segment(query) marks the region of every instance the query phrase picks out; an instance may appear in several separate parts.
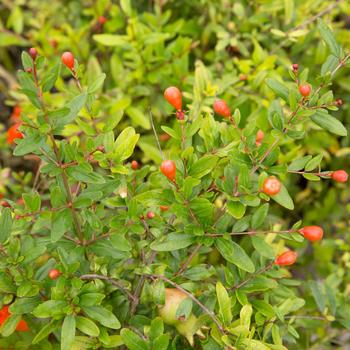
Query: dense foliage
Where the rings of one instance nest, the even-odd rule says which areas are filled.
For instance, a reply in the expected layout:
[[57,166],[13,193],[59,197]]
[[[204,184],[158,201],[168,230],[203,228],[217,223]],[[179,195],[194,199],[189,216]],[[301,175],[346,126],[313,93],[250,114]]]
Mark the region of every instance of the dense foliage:
[[210,350],[229,349],[329,349],[347,344],[350,325],[348,216],[350,195],[347,172],[349,165],[349,80],[350,54],[348,28],[350,5],[345,1],[208,1],[44,1],[2,1],[0,12],[1,99],[5,101],[1,141],[0,290],[0,347],[4,349],[100,349],[115,348],[135,350],[198,349]]

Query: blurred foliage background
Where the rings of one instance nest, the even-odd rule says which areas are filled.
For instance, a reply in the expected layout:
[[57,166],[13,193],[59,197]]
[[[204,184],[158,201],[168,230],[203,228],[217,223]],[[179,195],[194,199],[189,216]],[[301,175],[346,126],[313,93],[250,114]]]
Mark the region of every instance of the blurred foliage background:
[[[162,93],[167,86],[174,85],[185,91],[184,98],[197,97],[190,114],[194,115],[209,109],[215,96],[224,97],[231,107],[241,109],[241,126],[252,123],[263,129],[268,106],[274,95],[264,82],[266,77],[288,77],[288,70],[292,63],[298,63],[301,68],[310,70],[309,77],[316,77],[327,56],[327,50],[316,29],[316,19],[320,17],[333,29],[339,43],[349,52],[350,48],[350,1],[296,0],[133,0],[90,0],[77,1],[51,0],[0,0],[0,7],[0,155],[1,169],[0,192],[5,196],[16,200],[33,179],[27,171],[38,166],[33,159],[12,158],[6,139],[6,130],[10,126],[15,107],[19,106],[24,113],[30,114],[32,108],[17,90],[16,70],[20,67],[21,51],[34,45],[43,56],[59,59],[60,53],[66,50],[72,51],[91,82],[103,71],[108,75],[99,101],[98,114],[104,118],[108,128],[120,130],[131,124],[141,135],[135,158],[144,163],[157,163],[161,160],[151,128],[147,110],[151,107],[163,149],[170,154],[173,146],[159,126],[166,124],[173,126],[175,118],[169,105],[163,100]],[[315,246],[306,245],[300,266],[294,271],[296,279],[324,281],[335,290],[348,306],[338,311],[343,315],[342,320],[324,324],[324,320],[301,319],[297,321],[305,327],[297,343],[289,349],[349,349],[350,335],[346,328],[350,328],[350,247],[349,234],[350,190],[348,184],[332,186],[324,182],[312,182],[296,176],[288,179],[288,185],[297,209],[283,219],[287,222],[294,222],[302,218],[305,223],[316,221],[325,228],[326,234],[322,243]],[[283,157],[290,160],[306,155],[324,154],[322,169],[349,169],[350,161],[349,136],[341,138],[321,130],[315,131],[296,147],[292,142]],[[334,84],[335,98],[344,99],[344,105],[334,115],[349,128],[350,122],[350,90],[349,69],[338,70]],[[322,295],[314,296],[314,290],[306,283],[298,286],[307,302],[304,312],[322,306]],[[56,85],[58,101],[64,98],[63,80]],[[68,137],[79,139],[79,128],[68,130]],[[276,217],[282,218],[284,213],[276,212]],[[80,128],[87,127],[82,120]],[[201,86],[200,92],[195,86]]]

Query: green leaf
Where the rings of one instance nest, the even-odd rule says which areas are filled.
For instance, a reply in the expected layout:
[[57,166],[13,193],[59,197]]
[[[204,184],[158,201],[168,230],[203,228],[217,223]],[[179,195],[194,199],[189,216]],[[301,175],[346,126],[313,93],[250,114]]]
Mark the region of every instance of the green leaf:
[[154,340],[153,344],[153,348],[159,350],[167,350],[168,348],[170,337],[168,334],[162,334]]
[[93,34],[93,39],[97,42],[105,46],[117,46],[126,48],[129,45],[127,36],[110,34],[95,34],[94,36]]
[[32,341],[32,344],[36,344],[43,340],[55,330],[59,327],[59,322],[56,320],[51,320],[47,325],[43,326],[40,330],[36,335]]
[[270,79],[266,79],[266,84],[274,91],[276,95],[280,97],[287,102],[288,102],[289,98],[289,90],[284,84],[277,80],[272,78],[268,78]]
[[215,240],[215,244],[220,253],[224,258],[226,260],[232,263],[237,266],[241,269],[250,273],[252,273],[255,271],[255,267],[252,261],[243,249],[236,243],[230,239],[230,240],[223,238],[218,238]]
[[66,209],[60,211],[56,211],[52,213],[51,232],[51,241],[53,242],[57,242],[64,234],[70,226],[70,224],[72,220],[71,213],[70,209],[66,208]]
[[223,322],[226,326],[230,325],[230,324],[232,320],[231,301],[229,296],[224,286],[223,286],[221,282],[216,283],[216,293],[219,305],[219,309],[221,318],[222,318]]
[[268,318],[271,318],[275,316],[275,312],[273,307],[271,305],[264,301],[263,300],[253,299],[251,302],[254,308]]
[[147,130],[151,128],[150,122],[148,118],[143,111],[142,111],[137,107],[129,106],[125,111],[125,112],[131,119],[135,125],[136,126],[140,126],[144,129],[148,129]]
[[116,160],[121,162],[122,161],[128,158],[133,154],[134,150],[134,149],[139,138],[139,134],[135,134],[135,129],[131,127],[127,127],[120,133],[114,144],[113,157]]
[[342,52],[342,50],[340,46],[337,42],[332,31],[331,30],[320,17],[317,21],[318,28],[320,32],[322,38],[325,42],[333,55],[339,58],[341,58]]
[[93,319],[97,321],[104,326],[108,328],[115,329],[119,329],[121,325],[119,321],[115,315],[110,311],[100,306],[93,306],[89,307],[83,307],[83,311],[87,314],[86,315]]
[[268,213],[269,208],[269,204],[267,203],[265,203],[256,210],[252,217],[251,226],[254,230],[262,226],[263,225],[265,220]]
[[176,318],[178,319],[182,319],[187,320],[191,313],[193,304],[191,299],[189,298],[185,298],[187,299],[182,300],[180,304],[178,306],[176,310]]
[[63,309],[68,305],[66,301],[60,300],[48,300],[37,306],[32,312],[35,317],[42,318],[47,318],[52,316],[53,315],[58,314],[62,314],[63,313]]
[[13,282],[11,277],[6,273],[4,272],[0,272],[0,292],[5,293],[14,293],[16,290],[16,288]]
[[59,60],[57,60],[56,64],[51,68],[48,74],[44,76],[42,84],[42,91],[45,92],[50,91],[54,86],[59,76],[61,68],[61,64]]
[[210,155],[202,157],[192,165],[189,171],[189,175],[195,178],[200,178],[210,173],[215,166],[217,162],[218,158],[214,156]]
[[23,67],[25,70],[33,67],[33,61],[30,55],[26,51],[22,51],[21,58]]
[[158,317],[156,317],[156,318],[152,320],[150,328],[149,335],[150,339],[153,340],[162,335],[164,331],[164,324],[162,318]]
[[87,94],[88,93],[84,92],[79,95],[73,98],[70,102],[70,103],[65,107],[70,109],[70,113],[66,116],[59,119],[59,123],[60,125],[64,125],[69,123],[73,121],[78,115],[80,111],[84,106],[87,100]]
[[137,335],[137,334],[126,328],[125,328],[121,330],[121,336],[124,343],[128,348],[130,350],[149,350],[147,343]]
[[75,318],[73,315],[67,315],[64,319],[61,331],[61,350],[71,350],[73,342],[74,342],[75,334],[76,323]]
[[165,239],[165,240],[160,241],[156,241],[151,244],[151,249],[157,251],[170,251],[182,249],[187,247],[194,243],[195,239],[192,235],[186,234],[172,233],[168,235],[167,235]]
[[337,119],[331,116],[324,110],[318,110],[315,114],[311,116],[311,120],[319,126],[324,129],[330,131],[330,132],[340,136],[347,136],[347,131],[343,124]]
[[45,143],[45,139],[44,135],[36,134],[34,135],[27,136],[22,139],[17,139],[17,145],[13,153],[16,156],[20,156],[31,153],[40,149],[40,147],[43,147]]
[[305,166],[305,171],[311,171],[320,166],[320,164],[323,158],[323,156],[324,155],[320,154],[318,155],[310,160],[309,160]]
[[39,194],[37,193],[25,193],[22,195],[25,202],[25,204],[31,212],[35,212],[40,210],[41,206],[41,198]]
[[249,304],[247,304],[243,306],[240,312],[240,323],[241,325],[247,327],[249,330],[250,326],[251,318],[253,311],[252,306]]
[[95,92],[99,90],[102,86],[106,77],[106,74],[104,73],[102,73],[95,79],[91,85],[89,85],[87,92],[90,94]]
[[333,55],[329,55],[326,60],[323,64],[321,68],[321,75],[324,76],[331,72],[336,68],[339,63],[339,58]]
[[13,221],[12,219],[11,210],[8,208],[4,208],[1,213],[0,222],[0,243],[4,243],[9,237],[11,233]]
[[308,155],[301,158],[299,158],[293,161],[288,167],[288,171],[299,171],[303,169],[304,169],[305,165],[312,159],[312,156],[310,155]]
[[311,290],[312,294],[321,313],[323,313],[326,305],[326,302],[325,297],[318,282],[314,281],[309,281],[309,286]]
[[245,213],[247,207],[240,202],[236,201],[231,201],[226,204],[227,210],[234,218],[238,219],[242,218]]
[[100,331],[97,325],[91,320],[87,318],[81,316],[77,316],[76,319],[76,328],[78,329],[85,334],[86,334],[92,337],[98,337],[100,333]]
[[290,210],[293,210],[294,208],[294,203],[288,192],[286,188],[282,183],[281,185],[281,189],[279,193],[270,197],[282,206]]
[[161,129],[173,138],[177,140],[181,140],[181,134],[177,132],[173,129],[169,127],[165,126],[161,126]]
[[75,180],[87,183],[96,184],[101,184],[105,183],[105,179],[103,176],[96,172],[87,172],[85,168],[77,166],[73,167],[69,167],[66,172],[75,179]]
[[254,249],[256,249],[259,253],[261,255],[267,258],[273,258],[275,254],[274,251],[270,245],[261,237],[254,235],[250,237],[251,238]]
[[6,319],[6,320],[2,325],[0,329],[1,334],[3,337],[7,337],[11,335],[16,329],[17,325],[21,319],[21,315],[11,315],[10,317]]

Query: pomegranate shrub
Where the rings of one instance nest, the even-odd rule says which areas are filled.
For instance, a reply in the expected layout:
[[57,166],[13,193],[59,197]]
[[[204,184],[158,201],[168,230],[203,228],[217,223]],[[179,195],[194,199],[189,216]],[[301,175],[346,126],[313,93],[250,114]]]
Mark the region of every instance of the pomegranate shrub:
[[[20,93],[27,97],[27,106],[8,133],[8,141],[15,157],[32,157],[38,164],[32,187],[23,191],[22,200],[3,199],[0,220],[0,247],[1,347],[13,349],[98,349],[117,348],[134,350],[199,349],[266,349],[283,350],[297,342],[302,319],[346,325],[346,316],[337,306],[345,302],[335,291],[336,276],[322,284],[311,282],[312,301],[305,300],[298,287],[301,283],[290,271],[303,258],[311,244],[316,245],[329,234],[322,229],[322,222],[295,221],[286,228],[281,219],[288,212],[292,218],[295,207],[289,186],[291,177],[303,177],[309,181],[331,182],[335,186],[344,186],[349,176],[344,169],[321,169],[322,154],[286,157],[286,150],[299,147],[307,136],[321,129],[340,137],[347,136],[346,127],[331,113],[342,105],[331,91],[331,81],[349,60],[324,22],[317,25],[330,53],[317,80],[300,63],[290,67],[290,81],[275,76],[264,81],[275,97],[269,104],[267,113],[248,119],[243,118],[239,109],[231,107],[226,95],[218,96],[215,87],[208,88],[209,75],[204,66],[196,72],[193,95],[172,85],[165,90],[164,98],[174,108],[173,125],[160,127],[169,137],[166,147],[159,142],[150,107],[149,116],[159,148],[160,163],[144,165],[132,158],[140,136],[133,127],[127,126],[120,132],[114,132],[115,124],[98,111],[104,100],[100,94],[106,75],[102,73],[89,84],[83,67],[70,51],[64,52],[60,59],[46,61],[34,47],[22,55],[23,70],[19,71]],[[200,94],[202,108],[197,107]]]

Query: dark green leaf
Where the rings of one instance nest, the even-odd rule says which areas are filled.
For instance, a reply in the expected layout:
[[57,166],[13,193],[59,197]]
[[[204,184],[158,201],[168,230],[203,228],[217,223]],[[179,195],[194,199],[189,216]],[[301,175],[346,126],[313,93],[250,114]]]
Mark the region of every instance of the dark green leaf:
[[224,238],[218,238],[215,240],[215,244],[221,255],[228,261],[239,267],[241,269],[250,273],[252,273],[256,270],[252,261],[246,253],[238,244],[231,240],[228,240]]

